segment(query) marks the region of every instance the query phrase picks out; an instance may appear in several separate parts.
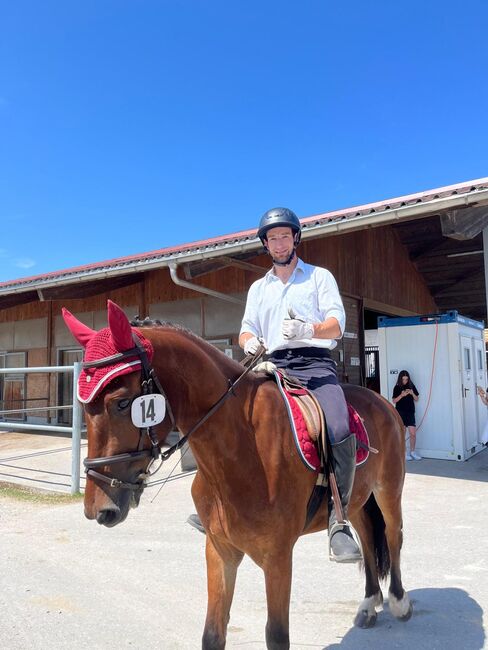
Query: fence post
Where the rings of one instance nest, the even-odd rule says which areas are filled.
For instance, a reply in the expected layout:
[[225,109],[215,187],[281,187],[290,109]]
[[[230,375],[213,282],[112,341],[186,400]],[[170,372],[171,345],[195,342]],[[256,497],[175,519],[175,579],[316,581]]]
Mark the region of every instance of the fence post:
[[81,446],[82,409],[81,404],[78,400],[77,395],[78,378],[81,372],[81,362],[75,362],[73,376],[73,400],[72,421],[72,461],[71,484],[71,494],[73,495],[80,492],[80,468]]

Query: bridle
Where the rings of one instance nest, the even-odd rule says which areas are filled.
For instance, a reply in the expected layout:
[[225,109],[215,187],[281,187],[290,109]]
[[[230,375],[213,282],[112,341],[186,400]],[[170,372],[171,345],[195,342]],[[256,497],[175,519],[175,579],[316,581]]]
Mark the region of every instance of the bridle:
[[[87,476],[107,484],[111,487],[132,490],[139,490],[147,486],[146,480],[157,472],[148,473],[148,471],[153,462],[160,458],[162,462],[156,471],[160,469],[163,462],[184,445],[192,434],[215,413],[230,395],[235,395],[234,389],[267,351],[262,345],[252,358],[243,372],[234,382],[228,380],[229,386],[227,390],[201,419],[195,424],[191,430],[174,445],[163,453],[156,434],[151,426],[138,429],[140,433],[138,447],[136,451],[95,458],[85,458],[83,462]],[[166,404],[166,412],[170,419],[172,428],[176,428],[176,422],[168,399],[154,370],[150,364],[146,351],[136,334],[132,333],[134,347],[99,360],[82,363],[82,369],[97,368],[111,365],[129,357],[139,356],[141,363],[141,395],[151,394],[156,391],[164,397]],[[136,482],[123,481],[99,472],[94,469],[115,464],[134,462],[144,458],[151,459],[145,471],[140,473]],[[150,442],[150,448],[143,448],[146,434]]]
[[[136,451],[95,458],[84,458],[84,463],[86,474],[91,477],[116,488],[136,490],[142,487],[149,475],[147,471],[150,465],[162,455],[160,444],[152,426],[140,428],[139,444]],[[111,365],[129,357],[139,356],[141,363],[141,395],[151,394],[156,389],[165,399],[167,412],[170,418],[172,426],[176,425],[173,413],[170,404],[158,378],[150,364],[146,351],[136,334],[132,333],[134,347],[99,360],[82,363],[82,369],[97,368]],[[94,469],[109,465],[128,462],[134,462],[143,458],[151,458],[145,473],[141,473],[136,482],[127,482],[102,474]],[[146,434],[150,442],[150,448],[144,449],[144,442]]]

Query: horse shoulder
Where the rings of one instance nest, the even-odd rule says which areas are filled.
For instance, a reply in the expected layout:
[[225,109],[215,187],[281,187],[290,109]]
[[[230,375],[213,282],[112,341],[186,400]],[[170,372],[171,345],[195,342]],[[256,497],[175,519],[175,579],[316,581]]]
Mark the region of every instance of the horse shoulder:
[[256,386],[251,398],[252,414],[252,420],[262,423],[263,421],[268,423],[275,422],[281,426],[283,422],[287,422],[287,417],[286,408],[283,399],[275,382],[269,379],[269,380],[260,381]]

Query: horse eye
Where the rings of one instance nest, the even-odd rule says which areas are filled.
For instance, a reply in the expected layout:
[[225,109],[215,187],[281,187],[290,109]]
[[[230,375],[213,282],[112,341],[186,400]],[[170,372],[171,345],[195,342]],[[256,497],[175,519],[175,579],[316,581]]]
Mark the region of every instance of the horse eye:
[[129,405],[131,401],[130,399],[123,399],[119,401],[117,405],[118,409],[121,411],[127,408]]

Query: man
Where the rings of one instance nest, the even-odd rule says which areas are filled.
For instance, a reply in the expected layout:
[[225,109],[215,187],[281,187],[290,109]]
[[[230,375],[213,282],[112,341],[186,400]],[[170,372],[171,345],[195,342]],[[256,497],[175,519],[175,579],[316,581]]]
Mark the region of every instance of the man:
[[[328,270],[305,263],[295,255],[301,236],[301,225],[296,215],[288,208],[275,208],[263,214],[259,226],[258,234],[274,265],[263,278],[253,283],[249,290],[239,338],[239,343],[247,354],[252,354],[258,349],[261,339],[268,350],[269,358],[277,367],[282,368],[312,391],[324,410],[333,452],[335,472],[345,516],[354,478],[356,453],[355,436],[350,434],[347,406],[343,392],[338,383],[335,362],[331,359],[330,350],[336,347],[336,340],[342,337],[345,325],[345,312],[335,279]],[[329,553],[332,560],[339,562],[354,562],[362,558],[348,522],[344,525],[338,525],[333,501],[331,503],[329,522]]]
[[[315,396],[324,410],[333,452],[335,472],[345,517],[354,479],[356,450],[354,435],[350,434],[347,407],[342,389],[338,384],[335,363],[331,358],[330,350],[337,346],[336,340],[342,336],[345,325],[345,312],[335,279],[329,271],[305,263],[297,257],[296,251],[301,235],[301,225],[297,216],[288,208],[273,208],[262,216],[257,233],[274,264],[265,277],[250,285],[238,343],[248,355],[254,354],[263,342],[273,363],[301,381]],[[338,524],[333,502],[331,500],[329,520],[329,558],[338,562],[355,562],[362,558],[349,523]],[[191,516],[189,522],[196,526],[195,516]]]

